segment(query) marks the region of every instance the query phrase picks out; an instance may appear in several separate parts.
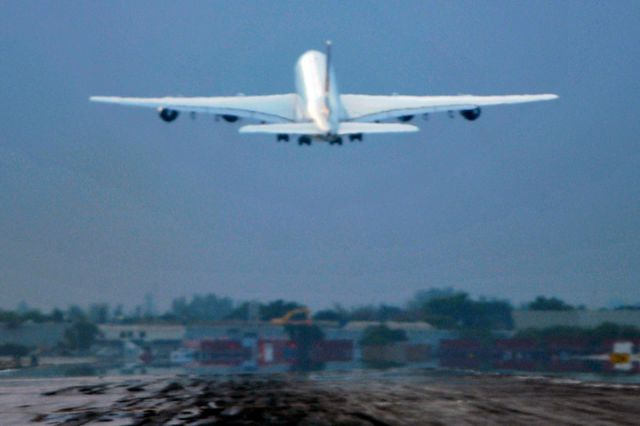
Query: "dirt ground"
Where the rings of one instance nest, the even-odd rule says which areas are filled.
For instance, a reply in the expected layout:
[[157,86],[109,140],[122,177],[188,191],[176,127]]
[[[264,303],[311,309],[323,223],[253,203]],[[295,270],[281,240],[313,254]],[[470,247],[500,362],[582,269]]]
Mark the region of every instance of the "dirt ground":
[[32,424],[69,425],[107,424],[116,425],[262,425],[275,424],[326,425],[473,425],[506,424],[633,425],[640,424],[640,386],[582,382],[550,378],[412,371],[395,372],[322,373],[305,375],[289,375],[214,377],[172,377],[29,379],[0,381],[0,425]]

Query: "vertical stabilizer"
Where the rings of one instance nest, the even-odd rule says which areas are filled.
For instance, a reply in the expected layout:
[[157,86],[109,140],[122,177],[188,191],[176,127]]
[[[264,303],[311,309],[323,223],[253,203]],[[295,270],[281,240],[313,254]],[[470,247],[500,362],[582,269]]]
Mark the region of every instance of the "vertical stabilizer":
[[326,58],[325,89],[325,93],[328,97],[330,90],[330,80],[331,58],[331,46],[332,44],[330,40],[326,40]]

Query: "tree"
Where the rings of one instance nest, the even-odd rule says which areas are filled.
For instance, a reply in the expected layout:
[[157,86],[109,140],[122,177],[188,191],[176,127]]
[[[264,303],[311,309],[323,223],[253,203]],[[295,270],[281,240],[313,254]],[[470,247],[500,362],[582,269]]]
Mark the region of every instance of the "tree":
[[214,294],[209,294],[203,295],[195,294],[189,302],[184,296],[173,300],[171,309],[169,315],[183,322],[196,321],[213,321],[220,320],[229,316],[234,312],[234,303],[230,298],[224,297],[219,297]]
[[287,324],[285,326],[285,330],[289,336],[290,340],[294,342],[296,346],[296,362],[294,368],[298,370],[307,371],[313,369],[321,368],[322,364],[312,362],[311,353],[314,343],[324,340],[324,334],[321,328],[316,325],[297,325]]
[[109,305],[105,303],[95,303],[90,306],[88,314],[89,320],[94,323],[101,324],[107,323],[109,319],[110,309]]
[[15,328],[21,322],[21,318],[20,317],[16,312],[12,311],[8,311],[0,310],[0,322],[5,323],[7,328]]
[[21,357],[26,356],[32,349],[23,345],[12,343],[6,343],[4,344],[0,344],[0,356],[9,356],[13,357],[14,361],[17,366],[20,366],[21,362],[20,361]]
[[424,320],[440,328],[450,328],[471,327],[472,310],[471,301],[466,293],[460,292],[452,295],[432,298],[427,301],[423,306]]
[[341,312],[337,310],[333,309],[326,309],[318,311],[313,315],[313,319],[319,321],[334,321],[343,324],[348,321],[346,312]]
[[224,319],[231,320],[248,320],[249,314],[249,302],[244,302],[234,308],[231,312],[224,317]]
[[0,345],[0,356],[6,356],[21,357],[27,355],[32,349],[24,345],[13,343],[5,343]]
[[366,305],[353,308],[348,312],[349,321],[374,321],[378,322],[391,321],[400,321],[406,319],[406,311],[399,307],[391,305],[382,304],[378,305]]
[[38,323],[40,323],[45,321],[49,318],[39,310],[37,309],[29,309],[29,310],[22,313],[21,316],[21,320],[24,321],[30,321]]
[[441,328],[458,329],[509,329],[513,328],[512,307],[509,302],[498,300],[483,300],[477,301],[471,300],[466,293],[461,292],[441,297],[433,297],[426,302],[423,308],[423,320]]
[[513,309],[510,303],[506,301],[496,300],[479,300],[481,301],[472,302],[472,327],[478,329],[499,329],[504,330],[513,328],[513,320],[512,313]]
[[391,329],[385,325],[380,325],[372,326],[365,329],[359,343],[364,346],[377,346],[388,345],[407,340],[407,336],[405,331],[401,329]]
[[193,319],[208,321],[220,320],[230,313],[233,309],[234,303],[230,298],[223,297],[219,297],[214,294],[209,294],[205,295],[195,295],[189,305],[189,310]]
[[77,350],[84,351],[89,349],[94,342],[99,330],[97,326],[84,320],[82,320],[72,324],[72,325],[65,330],[64,337],[65,346],[71,350]]
[[64,322],[64,314],[61,309],[55,308],[50,312],[50,320],[57,323]]
[[68,308],[67,313],[68,320],[72,322],[85,321],[86,321],[87,317],[87,316],[85,312],[81,307],[76,305],[73,305]]
[[125,315],[124,312],[124,308],[122,304],[118,304],[113,310],[111,316],[111,318],[115,320],[116,321],[120,321],[124,320]]
[[433,288],[422,290],[415,292],[413,296],[407,303],[407,309],[410,311],[418,311],[422,309],[426,303],[432,299],[436,298],[440,298],[449,297],[459,293],[449,286],[448,288]]
[[543,296],[538,296],[535,300],[526,305],[529,310],[544,311],[561,311],[574,310],[574,307],[555,297],[547,298]]

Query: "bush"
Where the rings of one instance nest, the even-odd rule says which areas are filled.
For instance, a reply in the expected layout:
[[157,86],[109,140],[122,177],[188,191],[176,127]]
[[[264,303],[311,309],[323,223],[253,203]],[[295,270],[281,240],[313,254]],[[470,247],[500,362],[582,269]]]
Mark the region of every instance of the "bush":
[[407,337],[405,331],[400,329],[397,330],[391,329],[385,325],[372,326],[365,329],[362,337],[359,342],[363,346],[375,346],[388,345],[407,340]]

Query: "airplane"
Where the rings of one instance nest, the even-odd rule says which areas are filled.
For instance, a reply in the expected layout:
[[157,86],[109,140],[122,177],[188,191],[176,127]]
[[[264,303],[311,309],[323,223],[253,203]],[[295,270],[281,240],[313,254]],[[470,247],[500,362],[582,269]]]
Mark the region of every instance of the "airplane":
[[[453,96],[424,96],[343,94],[339,92],[331,57],[331,41],[326,41],[326,53],[310,50],[301,55],[295,66],[296,93],[260,96],[200,97],[176,97],[148,98],[91,96],[89,101],[141,107],[155,108],[164,122],[173,122],[182,112],[188,113],[194,118],[196,113],[212,114],[232,124],[242,118],[257,120],[261,124],[249,124],[240,128],[238,132],[246,134],[252,133],[275,134],[277,141],[288,142],[291,136],[298,136],[298,145],[311,145],[312,140],[327,142],[331,145],[342,145],[344,136],[351,141],[363,141],[363,134],[397,133],[415,132],[420,128],[407,123],[420,114],[425,118],[431,113],[448,112],[452,118],[455,111],[470,122],[479,119],[482,107],[552,100],[559,97],[554,94],[490,96],[459,95]],[[395,119],[399,122],[385,122]]]

